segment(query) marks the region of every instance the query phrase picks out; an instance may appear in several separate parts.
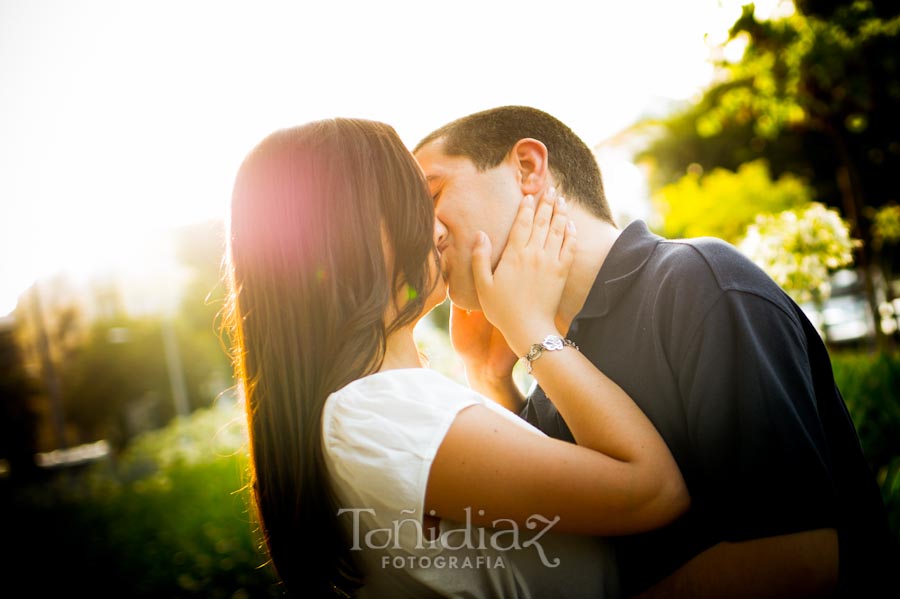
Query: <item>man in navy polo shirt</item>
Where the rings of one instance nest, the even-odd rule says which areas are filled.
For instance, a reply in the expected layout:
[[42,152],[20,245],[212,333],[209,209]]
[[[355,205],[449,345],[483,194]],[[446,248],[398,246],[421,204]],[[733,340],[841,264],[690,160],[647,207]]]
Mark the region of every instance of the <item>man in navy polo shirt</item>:
[[521,198],[555,186],[569,202],[569,214],[579,230],[577,255],[564,292],[556,324],[601,370],[628,392],[658,428],[680,466],[692,496],[692,507],[684,517],[661,530],[616,539],[622,580],[628,595],[665,596],[882,596],[891,567],[900,565],[877,483],[863,456],[855,429],[833,379],[827,348],[802,311],[768,276],[732,247],[714,239],[667,240],[651,233],[640,220],[619,231],[613,222],[593,153],[571,130],[552,116],[529,107],[501,107],[461,118],[431,133],[414,149],[435,199],[436,227],[443,227],[442,264],[453,304],[451,335],[472,386],[513,410],[551,436],[574,442],[567,426],[539,386],[523,399],[511,376],[516,360],[501,336],[481,315],[472,275],[471,253],[478,230],[487,233],[498,262]]

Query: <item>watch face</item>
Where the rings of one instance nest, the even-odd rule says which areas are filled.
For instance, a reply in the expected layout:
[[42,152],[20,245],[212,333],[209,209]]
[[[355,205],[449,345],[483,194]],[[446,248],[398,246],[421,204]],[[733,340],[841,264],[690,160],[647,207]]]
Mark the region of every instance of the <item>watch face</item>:
[[563,347],[563,341],[560,337],[552,335],[548,335],[545,339],[542,345],[548,350],[561,350]]

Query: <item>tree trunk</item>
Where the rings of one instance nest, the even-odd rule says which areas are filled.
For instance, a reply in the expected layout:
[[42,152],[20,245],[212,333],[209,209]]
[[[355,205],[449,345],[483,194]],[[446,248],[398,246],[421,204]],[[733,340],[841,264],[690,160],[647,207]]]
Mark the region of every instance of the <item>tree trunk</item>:
[[853,237],[860,240],[861,244],[857,250],[857,265],[863,276],[866,299],[870,309],[874,323],[874,348],[884,351],[890,346],[890,340],[881,329],[879,308],[872,271],[871,240],[863,223],[864,194],[857,169],[841,133],[828,125],[826,130],[833,141],[841,161],[841,166],[837,169],[836,178],[847,218],[852,228],[851,233]]
[[36,344],[40,355],[43,375],[50,404],[52,424],[56,439],[56,448],[65,450],[68,446],[65,433],[65,420],[63,412],[62,393],[62,388],[59,376],[51,354],[39,292],[39,282],[35,282],[30,292],[31,306],[37,334]]

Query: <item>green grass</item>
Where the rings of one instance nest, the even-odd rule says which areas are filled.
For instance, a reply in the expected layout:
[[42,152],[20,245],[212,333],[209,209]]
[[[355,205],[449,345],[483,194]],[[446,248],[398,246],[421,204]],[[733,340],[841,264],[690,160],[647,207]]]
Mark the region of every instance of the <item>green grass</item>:
[[256,535],[246,494],[243,490],[246,459],[240,426],[235,424],[235,408],[201,410],[161,430],[141,437],[114,463],[98,464],[79,474],[56,477],[41,484],[16,491],[9,506],[16,517],[12,528],[18,541],[7,575],[19,579],[33,590],[63,592],[78,588],[94,594],[127,597],[210,597],[214,598],[275,597],[282,596]]
[[870,354],[865,352],[842,352],[833,354],[832,361],[835,378],[858,432],[863,450],[880,484],[891,525],[896,537],[900,540],[900,352]]
[[[7,522],[2,529],[12,556],[3,562],[5,581],[17,580],[26,585],[25,595],[70,595],[76,588],[97,596],[186,598],[191,597],[232,598],[282,596],[257,536],[244,487],[247,455],[242,408],[223,399],[219,406],[195,411],[190,417],[136,439],[117,460],[100,463],[76,474],[51,477],[41,483],[13,490],[0,487]],[[861,353],[837,353],[832,356],[836,378],[860,434],[862,445],[879,479],[895,533],[900,533],[900,355],[872,355]],[[442,370],[441,352],[431,348],[432,367]]]

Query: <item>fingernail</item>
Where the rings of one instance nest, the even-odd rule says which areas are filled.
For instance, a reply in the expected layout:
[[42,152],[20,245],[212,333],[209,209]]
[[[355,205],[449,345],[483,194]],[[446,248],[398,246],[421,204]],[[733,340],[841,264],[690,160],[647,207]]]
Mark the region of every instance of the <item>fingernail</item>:
[[552,200],[557,197],[556,196],[557,192],[555,186],[550,186],[548,189],[547,195],[550,200]]
[[569,233],[576,233],[576,227],[574,221],[569,220],[566,226]]
[[476,245],[479,246],[486,244],[487,238],[486,234],[482,231],[478,231],[477,235],[476,236]]
[[558,206],[561,208],[565,208],[566,206],[566,201],[564,197],[560,196],[557,201]]
[[523,202],[530,206],[534,206],[534,196],[530,194],[526,194],[523,199]]

